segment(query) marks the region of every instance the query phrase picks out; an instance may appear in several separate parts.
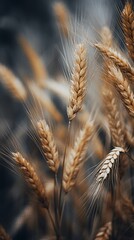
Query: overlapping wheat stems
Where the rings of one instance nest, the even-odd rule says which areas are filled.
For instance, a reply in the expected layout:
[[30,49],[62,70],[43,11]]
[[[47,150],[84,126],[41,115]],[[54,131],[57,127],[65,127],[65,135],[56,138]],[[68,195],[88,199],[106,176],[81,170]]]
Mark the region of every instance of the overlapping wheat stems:
[[96,46],[95,47],[106,57],[111,60],[112,60],[112,61],[116,66],[120,68],[121,72],[131,81],[133,82],[134,80],[134,68],[133,68],[125,57],[126,56],[122,56],[121,53],[117,52],[114,48],[106,46],[102,45],[104,44],[98,43],[94,45]]
[[109,222],[104,225],[104,226],[100,228],[98,233],[97,234],[95,238],[95,240],[108,240],[112,239],[110,238],[112,234],[112,222]]
[[114,65],[110,65],[112,66],[109,66],[109,73],[110,77],[113,81],[113,82],[119,93],[121,97],[122,101],[130,116],[134,117],[134,95],[132,91],[131,87],[126,77],[125,78],[118,67],[117,69]]
[[87,73],[87,56],[86,47],[84,43],[83,43],[76,45],[74,64],[74,68],[73,68],[71,84],[70,92],[70,96],[68,105],[67,110],[68,117],[70,121],[74,119],[77,113],[81,110],[83,101],[86,91]]
[[46,194],[45,188],[42,182],[38,176],[35,170],[31,164],[20,154],[22,153],[17,152],[16,153],[12,153],[12,157],[15,162],[23,175],[30,188],[33,192],[37,198],[42,207],[47,210],[48,213],[52,224],[54,228],[56,235],[58,235],[58,231],[57,230],[53,219],[50,211],[49,204]]
[[132,60],[134,61],[134,12],[132,6],[133,5],[129,2],[128,1],[125,5],[125,6],[122,12],[122,25],[125,37],[126,47],[127,45],[128,52]]
[[3,227],[3,226],[0,225],[0,240],[11,240],[10,236],[8,235]]
[[103,161],[96,177],[96,181],[100,184],[104,182],[103,181],[107,178],[111,171],[113,167],[116,163],[117,159],[118,160],[120,153],[124,153],[126,151],[123,148],[119,147],[115,147],[115,148],[111,150],[111,151],[106,157]]
[[10,70],[5,66],[1,64],[0,65],[0,80],[5,87],[7,88],[14,98],[15,98],[20,101],[25,101],[27,97],[27,93],[25,88],[22,82],[15,76],[11,70]]

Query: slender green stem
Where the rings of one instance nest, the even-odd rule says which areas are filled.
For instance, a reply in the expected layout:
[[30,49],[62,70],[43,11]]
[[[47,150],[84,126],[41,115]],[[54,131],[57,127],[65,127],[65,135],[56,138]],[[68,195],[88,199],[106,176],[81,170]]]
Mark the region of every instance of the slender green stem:
[[58,191],[58,186],[57,173],[55,173],[54,180],[54,204],[55,218],[55,222],[58,229],[59,231],[59,223],[58,208],[58,193],[57,189]]
[[58,240],[60,236],[59,237],[59,233],[57,229],[54,221],[50,210],[49,208],[47,209],[49,217],[55,232],[57,239]]

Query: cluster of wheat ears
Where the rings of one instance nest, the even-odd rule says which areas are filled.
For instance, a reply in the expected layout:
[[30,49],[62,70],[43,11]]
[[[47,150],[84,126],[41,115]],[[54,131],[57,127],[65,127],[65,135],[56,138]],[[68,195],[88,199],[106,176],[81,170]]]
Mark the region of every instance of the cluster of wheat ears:
[[[0,78],[2,83],[16,100],[22,102],[26,108],[31,120],[34,137],[45,161],[47,169],[45,174],[38,170],[38,164],[33,158],[31,162],[18,148],[9,153],[11,162],[10,163],[16,170],[21,173],[29,188],[32,195],[31,219],[34,208],[33,206],[38,205],[38,210],[41,216],[41,221],[45,221],[46,227],[42,235],[42,239],[91,239],[99,240],[120,239],[134,239],[134,206],[133,163],[134,159],[133,157],[134,137],[133,133],[134,119],[134,92],[133,94],[134,68],[133,64],[134,58],[134,12],[131,3],[127,2],[121,14],[122,26],[126,47],[124,52],[120,49],[113,37],[109,26],[103,26],[100,32],[100,40],[95,43],[89,43],[87,39],[75,43],[73,59],[73,67],[70,75],[70,91],[66,81],[61,77],[56,81],[49,78],[47,71],[39,56],[24,37],[19,37],[18,41],[28,60],[33,73],[33,80],[22,81],[14,75],[14,73],[4,65],[0,64]],[[100,88],[101,108],[98,115],[95,110],[89,112],[86,104],[83,100],[88,99],[87,87],[90,86],[87,81],[90,69],[89,62],[90,52],[88,52],[88,43],[96,51],[99,61],[101,58]],[[55,3],[54,10],[59,27],[65,39],[69,39],[69,12],[65,6],[61,3]],[[63,114],[61,109],[52,101],[51,95],[57,96],[67,108],[66,114]],[[11,239],[1,225],[0,230],[0,239]],[[29,96],[32,97],[41,110],[36,109],[28,104]],[[53,129],[48,122],[55,124]],[[44,112],[42,115],[38,112]]]

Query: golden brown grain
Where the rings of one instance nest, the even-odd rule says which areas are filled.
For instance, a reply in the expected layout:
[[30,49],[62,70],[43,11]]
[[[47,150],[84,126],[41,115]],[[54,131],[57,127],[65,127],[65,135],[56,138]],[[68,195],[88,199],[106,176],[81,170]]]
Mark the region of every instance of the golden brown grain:
[[59,160],[57,148],[55,143],[54,140],[52,132],[51,132],[49,127],[45,120],[41,120],[37,122],[37,130],[42,147],[44,156],[46,157],[47,163],[49,167],[53,172],[57,173],[59,166],[60,162]]
[[48,210],[48,202],[45,189],[43,184],[37,175],[36,171],[35,170],[31,164],[18,152],[14,153],[12,153],[12,157],[19,168],[21,172],[22,173],[24,178],[33,192],[34,193],[41,204],[43,208],[47,208]]
[[75,60],[74,67],[72,75],[71,89],[71,93],[68,106],[67,108],[67,112],[69,120],[71,121],[81,109],[86,90],[86,84],[87,66],[87,59],[86,48],[84,44],[83,43],[77,45],[75,53]]
[[95,240],[110,240],[110,238],[112,234],[112,224],[113,223],[109,222],[107,223],[101,228],[100,228],[98,233],[97,234],[95,238]]
[[0,240],[11,240],[11,239],[7,233],[6,232],[4,228],[2,228],[4,227],[0,225]]

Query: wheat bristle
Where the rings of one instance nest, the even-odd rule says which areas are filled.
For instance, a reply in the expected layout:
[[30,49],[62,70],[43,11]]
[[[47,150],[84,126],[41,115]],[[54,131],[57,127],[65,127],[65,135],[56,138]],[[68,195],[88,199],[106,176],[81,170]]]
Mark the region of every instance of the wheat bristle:
[[7,233],[6,232],[4,228],[2,228],[4,227],[0,225],[0,240],[11,240],[11,239]]
[[93,135],[94,130],[94,126],[92,122],[88,122],[85,127],[84,129],[80,130],[79,136],[77,138],[74,147],[71,151],[69,156],[69,160],[67,161],[63,175],[63,183],[62,181],[64,191],[67,193],[70,191],[75,184],[76,180],[79,170],[81,164],[83,160],[86,153],[87,147],[87,145],[89,141]]
[[112,234],[112,222],[110,222],[106,223],[103,227],[100,228],[98,233],[97,234],[95,238],[95,240],[110,240],[110,238]]
[[133,82],[134,80],[134,69],[127,60],[127,59],[114,49],[112,47],[104,46],[103,44],[99,43],[94,45],[96,46],[95,47],[106,57],[111,60],[112,60],[113,63],[118,67],[119,67],[123,74],[127,76],[129,80]]
[[42,147],[43,151],[44,156],[45,155],[47,162],[47,163],[49,167],[53,172],[57,173],[59,166],[60,162],[59,160],[58,153],[53,137],[52,132],[51,132],[49,127],[45,120],[41,120],[37,122],[37,130]]
[[106,157],[103,161],[103,162],[96,178],[96,180],[98,183],[102,183],[108,176],[110,173],[110,172],[113,167],[113,166],[118,158],[120,153],[123,152],[124,154],[125,150],[123,148],[119,147],[115,147],[115,148],[111,150],[111,151]]
[[86,86],[87,64],[87,56],[86,49],[84,44],[78,44],[76,48],[75,54],[75,58],[74,69],[73,69],[70,93],[69,103],[67,108],[67,112],[69,120],[71,121],[81,109],[86,90]]
[[125,37],[126,47],[127,45],[128,52],[132,60],[134,60],[134,13],[132,8],[132,4],[129,2],[127,2],[123,10],[122,15],[122,24]]
[[109,74],[111,78],[115,84],[115,86],[117,89],[121,97],[123,103],[125,107],[130,115],[130,116],[134,117],[134,95],[131,89],[131,87],[127,79],[127,78],[124,77],[121,72],[120,69],[119,69],[112,65],[112,66],[109,67],[110,71],[109,69]]
[[48,202],[45,189],[43,184],[37,175],[35,170],[31,164],[18,152],[14,153],[12,153],[12,157],[16,163],[24,177],[24,178],[28,184],[31,189],[32,189],[36,196],[39,201],[43,207],[48,209]]
[[25,88],[22,82],[15,76],[11,70],[10,70],[5,66],[1,64],[0,65],[0,79],[4,86],[9,90],[13,97],[17,99],[18,100],[22,101],[26,100],[27,96],[27,93]]

